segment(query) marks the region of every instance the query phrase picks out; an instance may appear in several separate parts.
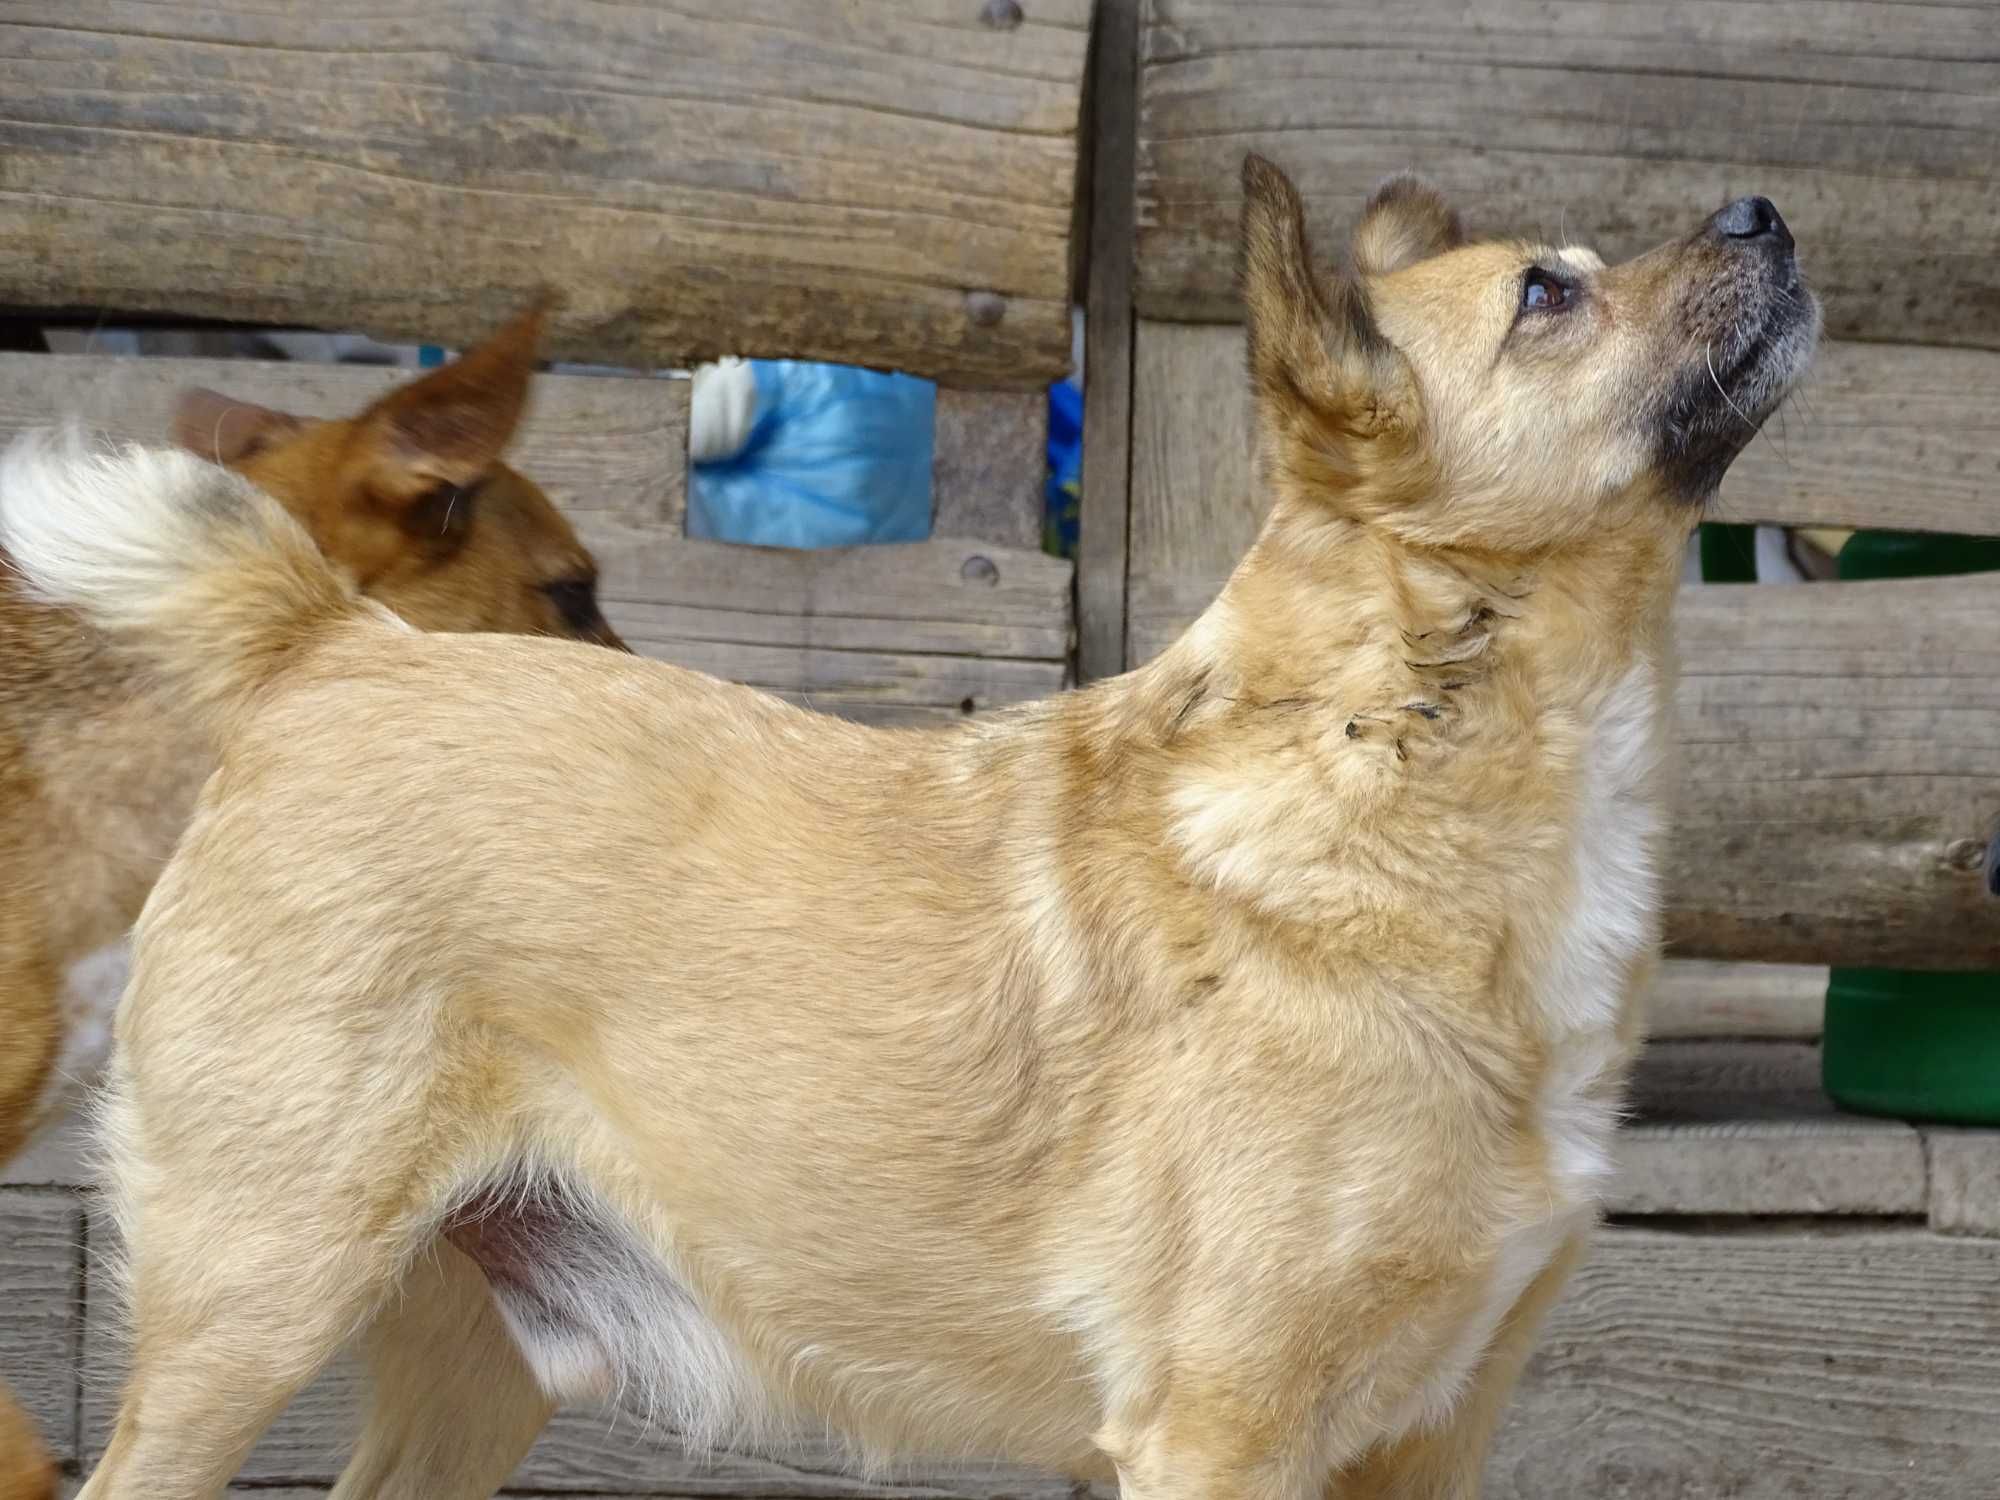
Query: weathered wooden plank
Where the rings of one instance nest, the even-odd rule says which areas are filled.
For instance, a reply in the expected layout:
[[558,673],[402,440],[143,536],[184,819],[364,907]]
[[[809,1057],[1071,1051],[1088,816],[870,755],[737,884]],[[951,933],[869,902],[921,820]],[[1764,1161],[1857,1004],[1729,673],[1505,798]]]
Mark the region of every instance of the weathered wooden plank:
[[1786,1122],[1822,1120],[1836,1116],[1837,1110],[1820,1086],[1820,1049],[1816,1043],[1759,1041],[1654,1041],[1648,1045],[1635,1068],[1630,1093],[1630,1108],[1636,1122],[1661,1125],[1748,1121]]
[[1134,228],[1133,175],[1136,157],[1138,0],[1105,0],[1097,9],[1090,105],[1090,222],[1085,334],[1084,444],[1077,556],[1078,672],[1085,682],[1121,673],[1126,664],[1126,596],[1132,405]]
[[1815,1045],[1769,1041],[1655,1042],[1640,1057],[1630,1089],[1634,1119],[1617,1139],[1618,1174],[1606,1203],[1612,1213],[1640,1215],[1915,1215],[1928,1207],[1923,1143],[1914,1129],[1903,1123],[1841,1115],[1821,1090],[1819,1050]]
[[1657,1039],[1739,1037],[1804,1040],[1818,1037],[1822,1029],[1828,970],[1822,966],[1682,960],[1670,960],[1663,965],[1649,1001],[1649,1035]]
[[90,1177],[86,1164],[88,1126],[87,1115],[81,1109],[72,1109],[68,1114],[47,1124],[18,1156],[0,1165],[0,1187],[23,1186],[77,1188],[88,1184]]
[[[1061,689],[1065,665],[1059,661],[1021,661],[973,656],[896,654],[804,648],[781,648],[685,640],[652,641],[641,636],[628,638],[635,649],[723,678],[786,694],[822,711],[839,713],[852,708],[930,707],[965,714],[1054,694]],[[609,618],[623,630],[623,617],[612,611]]]
[[384,338],[461,344],[493,325],[541,283],[568,294],[550,338],[559,356],[654,368],[727,353],[830,359],[905,369],[966,384],[1031,387],[1061,375],[1069,362],[1072,210],[1089,0],[1045,0],[988,21],[977,3],[771,0],[739,5],[577,7],[559,0],[486,0],[440,8],[273,7],[256,0],[131,8],[114,0],[15,0],[1,9],[0,300],[31,306],[96,306],[369,331]]
[[1984,534],[2000,533],[2000,356],[1984,350],[1835,342],[1822,346],[1803,392],[1786,405],[1733,465],[1716,507],[1721,518],[1808,527],[1868,527]]
[[[1786,588],[1690,589],[1680,608],[1682,789],[1671,868],[1668,931],[1682,957],[1974,967],[2000,962],[2000,926],[1980,885],[1978,859],[2000,806],[2000,679],[1984,646],[2000,623],[2000,578],[1975,577]],[[1136,663],[1157,652],[1206,604],[1255,534],[1265,506],[1252,474],[1239,330],[1142,323],[1136,366],[1129,648]]]
[[1497,1443],[1483,1492],[1495,1500],[1616,1495],[1631,1500],[1727,1496],[1744,1500],[1974,1500],[2000,1492],[2000,1355],[2000,1303],[1989,1245],[1907,1231],[1707,1234],[1608,1229],[1560,1302]]
[[1933,1229],[1946,1233],[2000,1238],[2000,1131],[1932,1127],[1923,1131],[1930,1176],[1930,1218]]
[[1367,190],[1386,173],[1411,166],[1436,178],[1478,229],[1578,237],[1616,258],[1682,233],[1728,196],[1754,190],[1772,196],[1796,231],[1836,335],[1988,346],[2000,345],[2000,268],[1987,249],[2000,240],[2000,76],[1991,42],[2000,23],[1990,2],[1944,6],[1896,4],[1648,6],[1589,0],[1553,8],[1533,0],[1502,0],[1472,8],[1442,0],[1385,6],[1356,0],[1306,6],[1281,0],[1160,0],[1150,8],[1142,51],[1137,305],[1149,318],[1234,319],[1238,166],[1245,150],[1262,150],[1298,175],[1321,245],[1336,249]]
[[911,545],[813,551],[758,548],[700,541],[584,522],[582,532],[600,560],[605,614],[644,653],[790,695],[807,695],[815,706],[865,717],[903,718],[903,710],[968,712],[1055,692],[1063,685],[1067,662],[1071,564],[1040,552],[948,537]]
[[1617,1178],[1605,1198],[1606,1211],[1619,1215],[1808,1216],[1841,1215],[1920,1215],[1928,1209],[1922,1145],[1914,1128],[1891,1121],[1828,1118],[1813,1120],[1757,1120],[1667,1125],[1637,1124],[1624,1129],[1617,1139]]
[[[530,411],[507,459],[580,521],[595,519],[680,532],[685,506],[688,391],[687,381],[543,374],[535,382]],[[123,437],[154,442],[168,441],[175,398],[189,386],[205,386],[230,396],[310,417],[352,416],[394,385],[411,378],[410,372],[376,367],[233,359],[0,354],[0,442],[26,427],[73,419]]]
[[1136,328],[1133,364],[1128,658],[1136,666],[1164,648],[1208,601],[1254,540],[1268,509],[1268,497],[1257,479],[1242,329],[1141,321]]
[[1044,392],[977,392],[942,389],[937,392],[933,445],[933,536],[984,540],[1005,547],[1032,549],[1041,546],[1044,483],[1047,472],[1047,398]]
[[1923,967],[2000,966],[2000,921],[1981,880],[1981,862],[2000,801],[2000,675],[1991,646],[2000,617],[2000,575],[1763,588],[1692,588],[1679,609],[1681,796],[1673,827],[1667,932],[1677,951],[1688,956]]
[[67,1192],[17,1188],[0,1190],[0,1375],[39,1426],[50,1449],[60,1461],[74,1458],[78,1450],[78,1373],[84,1324],[83,1299],[82,1209],[76,1196]]

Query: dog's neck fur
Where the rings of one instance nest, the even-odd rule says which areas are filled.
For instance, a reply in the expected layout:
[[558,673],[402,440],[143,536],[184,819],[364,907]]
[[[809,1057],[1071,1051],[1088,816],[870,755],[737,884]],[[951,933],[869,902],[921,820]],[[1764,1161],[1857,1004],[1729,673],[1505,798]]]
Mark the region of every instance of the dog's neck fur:
[[[1591,539],[1532,558],[1422,549],[1303,501],[1280,501],[1258,541],[1209,610],[1161,658],[1118,682],[1108,698],[1135,796],[1116,813],[1157,829],[1164,853],[1205,897],[1290,928],[1305,946],[1340,964],[1356,953],[1453,1005],[1493,1003],[1506,948],[1548,949],[1556,935],[1522,930],[1522,913],[1566,910],[1595,739],[1612,711],[1643,765],[1635,795],[1655,804],[1671,674],[1669,624],[1685,527],[1634,506],[1631,525],[1609,525]],[[1460,914],[1443,949],[1436,938],[1438,910]],[[1405,946],[1404,930],[1434,935]]]
[[[1206,681],[1204,696],[1237,698],[1246,708],[1279,699],[1361,708],[1430,686],[1447,693],[1488,678],[1501,666],[1532,676],[1545,709],[1580,707],[1638,657],[1656,658],[1663,642],[1685,533],[1649,520],[1533,557],[1410,546],[1387,532],[1307,501],[1282,501],[1215,603],[1163,659],[1159,673],[1142,691],[1175,698],[1175,684]],[[1457,652],[1461,671],[1441,670]]]

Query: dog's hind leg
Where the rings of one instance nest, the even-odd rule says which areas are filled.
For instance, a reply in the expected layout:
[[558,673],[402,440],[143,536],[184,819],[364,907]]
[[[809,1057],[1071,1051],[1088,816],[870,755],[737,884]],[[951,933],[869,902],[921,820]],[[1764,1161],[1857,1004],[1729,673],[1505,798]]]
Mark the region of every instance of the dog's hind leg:
[[[54,1079],[62,1041],[61,973],[46,953],[31,910],[0,910],[0,1028],[4,1028],[5,1043],[0,1045],[0,1164],[12,1158],[26,1143],[43,1116]],[[15,906],[10,892],[5,905]]]
[[503,1484],[552,1415],[553,1405],[532,1376],[500,1314],[478,1266],[442,1240],[418,1260],[394,1297],[385,1305],[364,1341],[372,1388],[361,1443],[329,1500],[484,1500]]
[[35,1430],[32,1421],[18,1405],[4,1385],[0,1385],[0,1500],[54,1500],[60,1489],[59,1470]]
[[123,1012],[103,1118],[113,1203],[125,1241],[132,1360],[111,1442],[83,1493],[85,1500],[205,1500],[220,1494],[265,1426],[341,1347],[370,1323],[431,1237],[424,1119],[430,1076],[419,1066],[392,1066],[415,1050],[392,1024],[420,1007],[417,997],[372,1034],[332,1034],[315,984],[281,986],[257,960],[234,957],[193,963],[161,942],[150,955],[142,941],[135,982]]

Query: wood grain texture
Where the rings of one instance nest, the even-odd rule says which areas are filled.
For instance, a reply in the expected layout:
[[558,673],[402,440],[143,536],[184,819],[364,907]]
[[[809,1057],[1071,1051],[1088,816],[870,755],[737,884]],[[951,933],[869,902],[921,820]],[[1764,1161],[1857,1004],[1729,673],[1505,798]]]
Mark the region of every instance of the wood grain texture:
[[1827,1119],[1794,1121],[1719,1121],[1710,1124],[1630,1125],[1617,1138],[1617,1176],[1605,1199],[1606,1212],[1620,1215],[1783,1216],[1874,1216],[1923,1215],[1929,1209],[1922,1144],[1914,1128],[1889,1121]]
[[1047,474],[1047,395],[1043,392],[1008,393],[943,389],[937,392],[933,436],[933,535],[977,539],[1019,549],[1039,548],[1042,536],[1044,482]]
[[752,685],[808,697],[813,706],[871,718],[873,710],[930,709],[969,712],[1057,691],[1064,681],[1068,647],[1070,564],[1039,552],[961,540],[825,551],[793,551],[711,543],[586,523],[581,530],[600,560],[605,613],[636,650]]
[[[684,521],[689,383],[678,380],[541,374],[534,383],[529,413],[507,458],[578,521],[602,520],[679,532]],[[168,443],[175,399],[187,387],[201,385],[239,399],[310,417],[352,416],[412,373],[388,368],[237,359],[0,354],[0,443],[26,427],[73,419],[128,439]]]
[[1932,1127],[1923,1131],[1930,1178],[1929,1210],[1932,1228],[1945,1233],[2000,1238],[2000,1131]]
[[1816,1043],[1757,1041],[1655,1041],[1646,1046],[1632,1076],[1629,1101],[1633,1123],[1662,1126],[1751,1121],[1766,1122],[1824,1121],[1839,1113],[1821,1087],[1820,1050]]
[[1687,960],[1670,960],[1663,964],[1649,1002],[1648,1035],[1658,1039],[1745,1037],[1804,1040],[1815,1038],[1822,1032],[1828,972],[1824,966]]
[[1084,682],[1115,675],[1125,669],[1132,400],[1134,231],[1133,179],[1137,131],[1136,58],[1141,0],[1106,0],[1098,7],[1091,86],[1091,210],[1085,332],[1084,441],[1077,560],[1078,672]]
[[2000,574],[1951,578],[1780,587],[1688,589],[1679,608],[1681,797],[1673,825],[1667,932],[1683,956],[1939,968],[2000,966],[2000,909],[1983,889],[1978,862],[2000,809],[2000,662],[1992,648],[2000,621]]
[[1619,1228],[1605,1231],[1556,1309],[1489,1463],[1485,1493],[1492,1500],[1617,1496],[1624,1500],[1972,1500],[2000,1492],[2000,1359],[2000,1295],[1990,1245],[1935,1237],[1919,1231],[1691,1233]]
[[[2000,628],[2000,578],[1990,576],[1748,589],[1689,589],[1680,606],[1682,790],[1671,863],[1668,928],[1679,956],[1783,962],[1982,967],[2000,963],[2000,920],[1964,855],[1970,839],[1983,845],[2000,810],[2000,673],[1990,646]],[[1141,323],[1136,350],[1129,648],[1135,665],[1161,650],[1204,607],[1255,535],[1265,507],[1253,474],[1239,329]],[[1921,488],[1925,474],[1912,467],[1908,488]]]
[[1819,1048],[1809,1044],[1762,1041],[1654,1042],[1642,1054],[1630,1085],[1632,1120],[1617,1138],[1618,1173],[1605,1206],[1616,1214],[1764,1216],[1809,1215],[1920,1215],[1929,1207],[1924,1148],[1917,1131],[1906,1124],[1840,1114],[1821,1089]]
[[0,1165],[0,1188],[17,1186],[79,1188],[91,1182],[86,1163],[88,1120],[82,1109],[73,1107],[66,1115],[46,1123],[21,1154]]
[[0,1376],[38,1424],[52,1453],[65,1462],[78,1452],[78,1370],[84,1321],[80,1201],[71,1193],[33,1189],[0,1189]]
[[2000,535],[2000,356],[1985,350],[1836,342],[1823,345],[1802,388],[1734,463],[1716,505],[1717,518],[1808,527],[1864,527]]
[[1479,230],[1581,239],[1615,259],[1688,231],[1730,195],[1767,193],[1792,224],[1836,336],[2000,346],[2000,82],[1993,4],[1719,4],[1700,7],[1502,0],[1472,8],[1440,0],[1386,6],[1354,0],[1304,6],[1291,0],[1153,0],[1142,45],[1137,306],[1145,317],[1233,320],[1239,161],[1255,148],[1297,174],[1322,249],[1337,250],[1368,189],[1388,172],[1413,167],[1433,177]]
[[1063,374],[1069,360],[1072,212],[1090,0],[1038,0],[1013,27],[986,24],[974,0],[785,0],[577,6],[562,0],[475,0],[443,7],[276,7],[254,0],[132,6],[119,0],[9,0],[0,10],[0,303],[85,306],[362,330],[387,338],[465,344],[543,283],[567,294],[550,346],[560,356],[653,368],[726,353],[827,359],[897,368],[967,384],[1030,387]]

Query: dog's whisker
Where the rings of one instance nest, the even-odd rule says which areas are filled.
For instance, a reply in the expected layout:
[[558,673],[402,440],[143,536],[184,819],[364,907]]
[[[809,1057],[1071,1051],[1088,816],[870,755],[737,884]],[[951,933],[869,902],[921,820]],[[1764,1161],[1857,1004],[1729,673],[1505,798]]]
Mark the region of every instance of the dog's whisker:
[[1704,345],[1705,365],[1715,387],[1724,402],[1735,415],[1755,432],[1758,426],[1728,394],[1715,370],[1712,359],[1712,346]]

